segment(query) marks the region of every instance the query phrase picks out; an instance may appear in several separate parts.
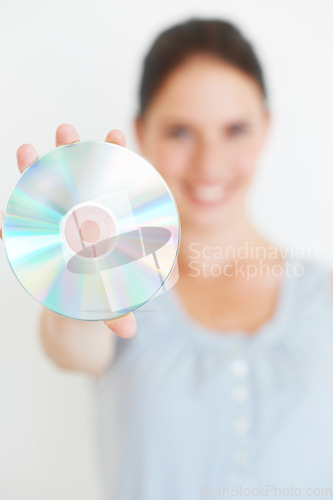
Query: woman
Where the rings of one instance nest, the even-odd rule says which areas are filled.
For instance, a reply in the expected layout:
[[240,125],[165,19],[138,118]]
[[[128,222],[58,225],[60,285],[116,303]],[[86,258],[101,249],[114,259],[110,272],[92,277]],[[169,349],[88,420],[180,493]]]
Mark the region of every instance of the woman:
[[[268,241],[253,225],[246,211],[246,196],[267,137],[270,119],[262,70],[252,47],[235,26],[225,21],[193,19],[166,30],[155,41],[145,59],[140,91],[140,107],[134,124],[141,153],[158,169],[169,185],[178,204],[182,228],[182,239],[178,261],[179,279],[169,291],[155,298],[135,313],[105,323],[118,336],[111,336],[103,323],[77,322],[44,310],[41,323],[42,342],[48,355],[62,367],[92,374],[99,442],[106,495],[107,499],[184,500],[210,496],[312,494],[327,496],[322,490],[333,487],[333,408],[331,395],[333,387],[333,312],[329,273],[315,261],[296,259]],[[18,149],[17,158],[21,171],[38,158],[33,146],[23,145]],[[56,145],[80,141],[72,125],[61,125],[56,132]],[[114,129],[105,140],[125,146],[124,134]]]

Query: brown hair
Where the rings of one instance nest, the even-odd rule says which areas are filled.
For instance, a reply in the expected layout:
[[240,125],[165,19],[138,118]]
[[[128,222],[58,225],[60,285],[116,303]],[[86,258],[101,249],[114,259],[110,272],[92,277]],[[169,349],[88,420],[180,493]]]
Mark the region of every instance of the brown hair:
[[234,25],[227,21],[216,19],[198,19],[194,18],[168,28],[156,38],[144,60],[142,75],[139,90],[139,116],[143,116],[155,94],[170,73],[190,56],[199,53],[203,53],[214,56],[241,70],[256,81],[265,99],[267,98],[267,91],[261,66],[251,44]]

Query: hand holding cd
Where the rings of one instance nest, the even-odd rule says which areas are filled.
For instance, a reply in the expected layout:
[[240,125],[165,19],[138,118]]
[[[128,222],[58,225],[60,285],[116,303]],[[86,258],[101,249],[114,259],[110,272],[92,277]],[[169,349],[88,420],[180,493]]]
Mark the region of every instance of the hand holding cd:
[[[136,323],[135,318],[132,312],[130,312],[118,318],[110,320],[105,320],[104,322],[113,332],[122,337],[131,337],[136,332]],[[39,159],[38,153],[32,145],[28,144],[22,144],[17,151],[17,162],[19,170],[22,173]],[[74,127],[68,124],[64,124],[59,126],[56,132],[56,147],[74,143],[81,141],[78,134]],[[109,132],[106,138],[106,142],[117,144],[124,147],[126,146],[126,140],[124,134],[118,130],[114,130]],[[85,232],[85,237],[88,239],[93,236],[94,228],[88,225],[84,228]],[[2,232],[3,214],[0,210],[0,236],[2,239]]]

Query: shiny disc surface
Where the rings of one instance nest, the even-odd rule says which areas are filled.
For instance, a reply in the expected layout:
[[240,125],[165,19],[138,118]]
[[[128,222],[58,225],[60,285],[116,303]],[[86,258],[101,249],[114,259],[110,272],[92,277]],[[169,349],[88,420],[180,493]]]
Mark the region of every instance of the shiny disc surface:
[[84,320],[100,320],[116,318],[136,309],[145,303],[157,293],[162,291],[166,281],[175,265],[179,247],[180,233],[179,215],[175,201],[164,179],[152,165],[139,155],[123,147],[105,142],[86,141],[58,147],[45,155],[24,171],[11,193],[5,211],[3,235],[7,257],[16,276],[27,291],[44,306],[64,316]]

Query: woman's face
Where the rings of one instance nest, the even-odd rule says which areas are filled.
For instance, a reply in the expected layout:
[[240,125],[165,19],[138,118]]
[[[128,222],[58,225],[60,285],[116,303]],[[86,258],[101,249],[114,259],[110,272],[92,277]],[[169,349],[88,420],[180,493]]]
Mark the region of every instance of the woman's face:
[[215,58],[204,55],[194,55],[169,75],[150,103],[143,120],[136,119],[136,132],[141,153],[151,162],[164,178],[172,190],[180,212],[182,227],[203,228],[221,228],[234,223],[244,210],[245,196],[252,178],[259,155],[263,146],[268,126],[268,113],[260,90],[255,81],[239,70]]

